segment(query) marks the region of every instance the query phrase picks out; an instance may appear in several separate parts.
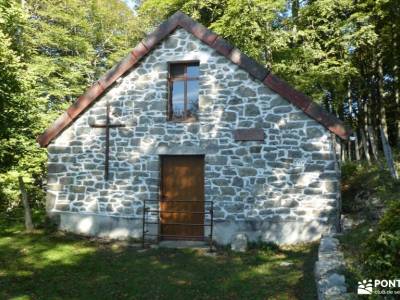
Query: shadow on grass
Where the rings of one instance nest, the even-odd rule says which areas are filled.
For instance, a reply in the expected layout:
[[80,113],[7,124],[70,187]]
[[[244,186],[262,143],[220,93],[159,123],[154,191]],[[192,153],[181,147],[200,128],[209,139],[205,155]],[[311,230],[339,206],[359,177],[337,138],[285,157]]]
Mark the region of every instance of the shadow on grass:
[[0,233],[0,299],[182,299],[315,299],[315,291],[312,276],[312,269],[315,259],[314,247],[309,245],[286,249],[253,249],[246,253],[237,254],[227,251],[219,252],[214,257],[195,250],[152,249],[142,252],[138,249],[111,244],[107,245],[91,242],[86,239],[58,233],[46,234],[42,231],[37,231],[29,235],[15,228]]

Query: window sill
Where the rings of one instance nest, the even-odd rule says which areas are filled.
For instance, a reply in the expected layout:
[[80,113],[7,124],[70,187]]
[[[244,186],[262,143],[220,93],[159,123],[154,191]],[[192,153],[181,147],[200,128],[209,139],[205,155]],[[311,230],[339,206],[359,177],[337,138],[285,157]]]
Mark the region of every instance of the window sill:
[[170,123],[194,123],[199,122],[199,119],[197,118],[191,117],[193,118],[188,118],[183,120],[179,119],[167,119],[167,122]]

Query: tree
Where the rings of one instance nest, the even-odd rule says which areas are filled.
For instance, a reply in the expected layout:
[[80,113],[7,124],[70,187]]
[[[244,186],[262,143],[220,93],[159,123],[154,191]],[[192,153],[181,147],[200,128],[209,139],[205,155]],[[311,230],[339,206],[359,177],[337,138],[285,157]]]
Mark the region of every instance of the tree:
[[[34,183],[43,171],[40,164],[45,158],[44,151],[38,149],[34,140],[39,128],[36,124],[39,118],[38,107],[41,103],[31,96],[31,89],[33,85],[32,74],[26,59],[29,54],[28,37],[25,31],[27,24],[27,18],[18,2],[1,0],[0,5],[0,38],[2,42],[0,46],[0,96],[1,100],[0,129],[0,205],[9,208],[15,206],[19,201],[18,176],[23,176],[26,182]],[[30,185],[29,190],[35,190],[35,194],[39,196],[41,193],[39,187]]]
[[43,202],[43,188],[45,173],[46,151],[37,147],[35,138],[92,83],[131,49],[142,36],[143,32],[131,10],[123,2],[116,0],[95,0],[83,2],[76,0],[59,1],[39,0],[22,1],[10,0],[0,0],[0,38],[2,42],[0,46],[0,104],[1,111],[0,120],[0,204],[7,209],[20,204],[18,177],[22,176],[31,203],[36,204]]

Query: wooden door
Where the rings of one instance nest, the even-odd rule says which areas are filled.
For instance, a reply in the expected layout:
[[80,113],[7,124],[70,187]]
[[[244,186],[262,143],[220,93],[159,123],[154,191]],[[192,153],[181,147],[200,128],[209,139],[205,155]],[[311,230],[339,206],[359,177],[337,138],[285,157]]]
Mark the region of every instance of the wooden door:
[[162,239],[177,240],[202,240],[204,236],[204,227],[199,225],[204,224],[204,156],[162,156],[162,163],[161,180],[160,219]]

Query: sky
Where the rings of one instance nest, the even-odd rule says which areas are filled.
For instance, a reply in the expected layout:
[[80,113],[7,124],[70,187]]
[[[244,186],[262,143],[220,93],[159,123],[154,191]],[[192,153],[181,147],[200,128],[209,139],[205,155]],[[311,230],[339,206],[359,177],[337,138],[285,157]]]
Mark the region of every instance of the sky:
[[134,12],[138,6],[140,2],[140,0],[123,0]]

